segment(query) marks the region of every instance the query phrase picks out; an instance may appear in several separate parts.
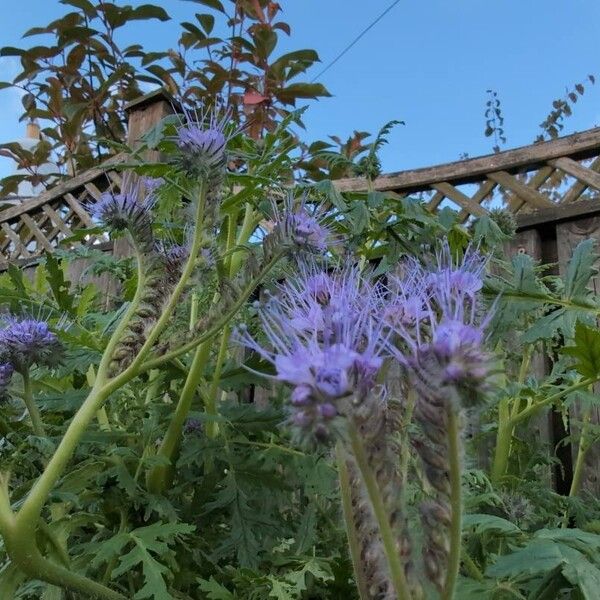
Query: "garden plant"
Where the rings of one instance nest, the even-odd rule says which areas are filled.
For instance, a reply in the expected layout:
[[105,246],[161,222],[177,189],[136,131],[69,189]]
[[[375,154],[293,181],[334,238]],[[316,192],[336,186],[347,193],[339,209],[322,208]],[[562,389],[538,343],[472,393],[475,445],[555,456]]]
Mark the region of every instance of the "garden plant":
[[[593,386],[600,378],[600,333],[595,326],[600,304],[588,288],[597,256],[591,240],[577,246],[564,279],[544,273],[525,253],[506,261],[502,246],[514,232],[510,216],[499,210],[464,227],[455,212],[445,208],[434,216],[417,200],[376,192],[340,195],[330,181],[293,183],[292,165],[297,143],[288,128],[301,115],[292,113],[258,141],[232,123],[227,110],[189,109],[154,126],[123,168],[123,185],[87,205],[98,227],[79,232],[79,239],[108,235],[129,240],[131,255],[113,256],[92,245],[64,246],[27,272],[12,265],[0,278],[0,382],[2,391],[0,525],[5,563],[0,576],[0,598],[311,599],[346,598],[403,600],[480,598],[597,599],[600,586],[600,505],[580,484],[585,457],[599,435],[587,417],[569,440],[578,449],[570,494],[553,492],[554,451],[533,435],[536,419],[552,410],[567,415],[571,402],[584,402],[587,416],[598,401]],[[550,375],[537,378],[531,364],[544,354],[554,363]],[[68,281],[69,264],[85,259],[89,265],[82,279]],[[145,164],[142,157],[147,149],[160,150],[162,161]],[[385,140],[387,125],[370,148],[372,158]],[[98,281],[111,282],[109,298]]]

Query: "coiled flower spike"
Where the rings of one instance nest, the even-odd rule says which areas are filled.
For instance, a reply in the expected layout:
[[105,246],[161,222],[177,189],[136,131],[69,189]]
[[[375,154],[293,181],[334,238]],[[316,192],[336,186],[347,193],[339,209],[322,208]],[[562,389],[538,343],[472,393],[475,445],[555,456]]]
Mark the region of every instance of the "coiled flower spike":
[[[431,498],[423,502],[420,508],[424,534],[423,563],[426,576],[441,591],[448,583],[447,577],[455,577],[456,572],[451,570],[449,562],[451,549],[450,528],[461,508],[451,502],[452,489],[451,478],[459,480],[460,474],[452,473],[450,464],[451,446],[454,464],[461,462],[459,455],[462,408],[480,403],[487,388],[490,358],[484,349],[485,331],[491,313],[483,316],[479,295],[483,282],[486,260],[474,248],[467,248],[461,260],[451,253],[448,243],[444,242],[436,257],[436,264],[431,268],[424,267],[415,260],[407,261],[404,279],[394,282],[401,289],[405,280],[418,300],[412,305],[421,307],[410,319],[404,318],[405,310],[402,300],[398,307],[398,317],[391,320],[400,340],[399,347],[395,349],[396,357],[406,370],[418,396],[414,414],[422,435],[412,442],[421,458],[425,476],[432,489]],[[458,549],[452,548],[455,556]]]
[[356,564],[372,598],[391,600],[396,598],[377,520],[365,488],[364,477],[357,464],[346,434],[352,429],[363,440],[366,458],[389,516],[390,525],[408,577],[411,571],[410,545],[401,508],[397,448],[394,438],[398,430],[398,414],[395,402],[388,402],[385,393],[376,383],[387,354],[388,327],[381,310],[384,287],[374,282],[371,274],[361,274],[357,266],[349,262],[327,272],[304,256],[299,265],[299,276],[288,279],[258,307],[261,327],[267,340],[266,345],[261,344],[244,329],[238,332],[238,340],[275,366],[275,378],[292,386],[289,424],[296,437],[310,442],[327,443],[337,439],[348,450],[346,464],[350,485],[346,493],[351,505],[351,517],[360,549],[360,564]]
[[228,141],[240,132],[239,128],[228,131],[231,118],[231,111],[225,111],[222,117],[218,117],[216,110],[202,109],[200,111],[183,108],[184,116],[178,127],[176,136],[173,138],[180,152],[176,161],[180,169],[190,177],[203,179],[208,182],[210,188],[220,184],[226,171],[227,156],[226,149]]
[[419,380],[434,390],[451,386],[460,396],[462,405],[468,407],[481,400],[489,372],[490,358],[484,349],[485,331],[493,312],[483,315],[479,296],[487,260],[469,246],[460,261],[452,255],[446,241],[436,256],[436,266],[430,270],[413,261],[408,265],[407,279],[416,282],[421,291],[416,294],[417,302],[422,308],[412,327],[400,321],[396,322],[396,328],[406,348],[395,353],[401,363],[408,367]]
[[11,363],[6,362],[2,362],[0,365],[0,400],[4,398],[14,372],[14,368]]
[[272,234],[280,244],[293,248],[296,251],[300,250],[309,253],[325,253],[329,246],[338,243],[332,231],[324,222],[327,215],[323,205],[308,204],[306,196],[302,196],[299,200],[295,199],[293,193],[289,192],[285,198],[281,209],[275,200],[271,201],[273,216]]
[[[372,302],[379,291],[367,281],[360,278],[356,269],[344,267],[329,274],[325,272],[318,273],[314,267],[303,267],[298,278],[278,287],[276,296],[270,296],[259,308],[261,325],[268,342],[268,348],[261,345],[245,330],[240,331],[237,338],[244,345],[254,350],[276,367],[276,379],[292,386],[290,422],[300,437],[312,437],[319,442],[329,440],[335,417],[346,411],[345,405],[352,399],[359,403],[373,390],[377,373],[382,365],[385,345],[381,324],[372,313]],[[318,278],[324,286],[315,293],[311,288]]]
[[53,367],[60,363],[62,356],[62,346],[55,333],[51,331],[47,322],[29,318],[20,318],[11,316],[6,319],[4,328],[0,332],[0,356],[5,363],[9,363],[17,372],[24,373],[33,365]]
[[91,215],[106,227],[115,231],[128,230],[134,240],[145,250],[151,249],[153,244],[152,221],[152,209],[155,203],[154,189],[145,192],[143,180],[139,178],[135,181],[125,180],[121,192],[117,193],[110,191],[103,193],[97,202],[91,202],[88,206]]

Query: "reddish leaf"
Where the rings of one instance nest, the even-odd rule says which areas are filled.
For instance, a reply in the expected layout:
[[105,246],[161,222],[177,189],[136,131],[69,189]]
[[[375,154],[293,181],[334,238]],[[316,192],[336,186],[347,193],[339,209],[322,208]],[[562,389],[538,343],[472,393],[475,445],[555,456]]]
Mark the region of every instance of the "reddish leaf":
[[249,90],[244,93],[244,101],[243,99],[245,105],[256,105],[268,100],[268,97],[263,95],[259,93],[254,90]]

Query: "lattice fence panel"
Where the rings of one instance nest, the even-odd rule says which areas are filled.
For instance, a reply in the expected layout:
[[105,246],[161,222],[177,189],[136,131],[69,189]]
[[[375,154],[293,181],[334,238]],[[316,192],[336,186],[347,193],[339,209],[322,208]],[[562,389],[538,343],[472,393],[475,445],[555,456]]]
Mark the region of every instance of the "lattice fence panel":
[[108,189],[119,191],[122,184],[122,177],[114,168],[115,163],[122,162],[126,157],[118,156],[104,167],[99,167],[85,172],[43,194],[20,205],[10,207],[0,212],[0,270],[6,269],[11,262],[15,263],[34,260],[47,252],[52,252],[58,247],[66,247],[81,243],[93,245],[106,241],[105,237],[90,234],[77,241],[69,241],[78,230],[93,228],[94,223],[89,213],[89,205],[100,198],[101,194]]

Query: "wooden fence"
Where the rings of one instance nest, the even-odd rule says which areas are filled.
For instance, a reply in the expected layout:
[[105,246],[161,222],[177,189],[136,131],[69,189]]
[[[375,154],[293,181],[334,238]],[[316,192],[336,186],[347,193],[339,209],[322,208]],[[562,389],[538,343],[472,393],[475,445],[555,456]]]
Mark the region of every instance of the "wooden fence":
[[[551,141],[481,157],[425,168],[383,175],[374,181],[371,189],[394,192],[402,196],[419,194],[431,211],[447,205],[459,210],[460,217],[464,222],[471,217],[487,214],[490,206],[505,205],[518,215],[520,223],[526,224],[529,213],[543,211],[559,211],[551,214],[562,214],[560,207],[568,207],[563,214],[585,214],[580,199],[594,200],[600,196],[600,127]],[[124,153],[108,160],[103,164],[57,185],[38,197],[0,211],[0,270],[7,268],[9,262],[33,261],[73,235],[74,230],[93,226],[86,206],[108,188],[120,190],[121,176],[115,167],[127,159]],[[128,141],[133,146],[142,134],[172,110],[170,101],[161,93],[152,93],[129,105]],[[368,183],[361,178],[336,180],[335,185],[342,192],[365,191]],[[91,235],[84,243],[93,244],[100,240]]]
[[[518,232],[516,238],[506,247],[507,255],[524,250],[539,262],[556,265],[555,272],[563,274],[574,247],[581,239],[591,237],[600,241],[600,127],[558,139],[486,156],[425,168],[383,175],[370,184],[360,178],[338,180],[334,183],[341,192],[355,192],[370,189],[393,192],[401,196],[419,194],[432,212],[448,205],[458,209],[461,220],[486,214],[492,206],[507,206],[517,216]],[[92,227],[87,205],[108,188],[119,190],[123,179],[115,167],[127,159],[126,155],[119,155],[98,166],[56,186],[38,197],[0,211],[0,272],[11,263],[33,263],[46,252],[51,252],[77,229]],[[171,103],[161,92],[154,92],[129,105],[128,143],[134,147],[142,134],[172,110]],[[599,463],[600,451],[596,443],[596,450],[589,452],[584,477],[584,488],[600,491]],[[538,422],[539,434],[551,443],[565,437],[560,416],[551,415],[548,421]],[[569,446],[562,450],[561,458],[566,477],[558,470],[555,477],[558,489],[568,484],[571,461]],[[537,374],[542,376],[551,367],[541,354],[532,361]],[[570,410],[575,422],[581,418],[581,408],[576,405]],[[592,418],[593,423],[600,424],[600,409],[596,408]],[[91,235],[83,243],[98,244],[103,241]],[[600,279],[595,279],[594,288],[600,291]]]

